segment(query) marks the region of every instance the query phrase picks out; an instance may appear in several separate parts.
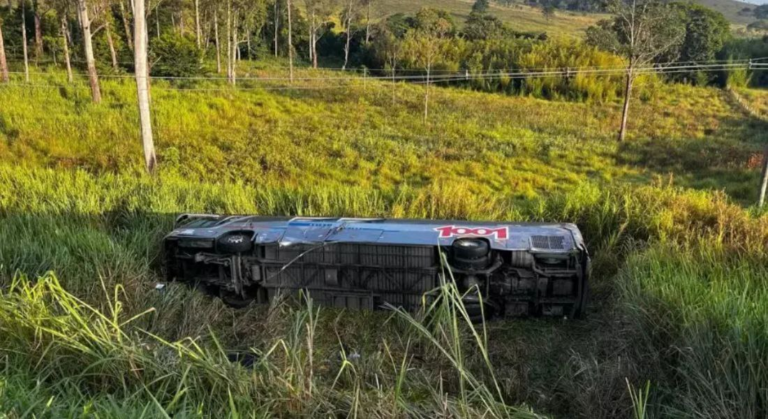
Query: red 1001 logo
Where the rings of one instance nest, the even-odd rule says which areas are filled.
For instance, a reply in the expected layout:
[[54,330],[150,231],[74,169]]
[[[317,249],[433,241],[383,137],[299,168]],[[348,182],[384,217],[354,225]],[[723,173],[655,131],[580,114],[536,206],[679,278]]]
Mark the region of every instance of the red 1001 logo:
[[504,240],[508,239],[508,228],[506,227],[493,228],[483,227],[476,227],[476,228],[456,226],[446,226],[435,228],[435,231],[439,232],[439,238],[448,238],[458,236],[493,237],[498,240]]

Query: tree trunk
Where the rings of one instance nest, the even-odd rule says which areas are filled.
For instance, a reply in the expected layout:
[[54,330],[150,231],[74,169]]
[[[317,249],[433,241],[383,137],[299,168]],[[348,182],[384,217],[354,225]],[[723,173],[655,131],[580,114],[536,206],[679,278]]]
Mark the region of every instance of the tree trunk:
[[135,61],[135,72],[142,141],[146,169],[149,174],[154,172],[157,164],[154,146],[151,119],[148,85],[148,77],[149,73],[148,69],[147,48],[148,46],[146,24],[146,15],[144,9],[144,0],[134,0]]
[[26,20],[25,1],[21,0],[22,8],[22,15],[21,19],[22,27],[22,45],[24,65],[25,80],[28,84],[30,80],[29,69],[28,44],[26,26]]
[[351,4],[350,2],[349,12],[346,25],[346,41],[344,49],[345,56],[344,63],[342,70],[346,70],[347,65],[348,65],[350,49],[351,39]]
[[238,30],[238,15],[236,11],[233,13],[232,36],[232,59],[233,57],[232,66],[232,85],[235,86],[237,82],[237,58],[239,54]]
[[288,29],[288,41],[289,63],[289,79],[292,84],[294,77],[293,64],[293,55],[292,32],[291,4],[291,0],[287,0],[287,7]]
[[231,5],[231,1],[228,0],[227,3],[226,33],[227,41],[227,80],[229,84],[232,84],[232,70],[231,72],[232,64],[232,28]]
[[73,74],[71,65],[71,61],[69,47],[68,25],[67,24],[66,16],[62,14],[61,19],[61,32],[63,39],[63,44],[67,74],[67,78],[69,83],[73,83]]
[[312,47],[314,43],[315,29],[315,12],[313,7],[311,14],[309,33],[309,58],[312,63],[313,59],[313,49]]
[[87,69],[93,102],[97,103],[101,103],[101,95],[97,71],[94,58],[91,34],[91,22],[89,18],[86,0],[77,0],[78,12],[83,33],[84,50],[86,58]]
[[2,21],[0,18],[0,80],[4,83],[9,84],[9,73],[7,65],[6,55],[5,51],[3,35],[2,30]]
[[371,4],[372,0],[368,0],[367,4],[366,21],[366,32],[365,41],[366,45],[369,44],[370,38],[370,20]]
[[217,10],[214,10],[214,32],[216,48],[216,54],[217,72],[219,75],[222,71],[220,40],[219,31],[218,18],[218,14]]
[[279,56],[279,46],[278,42],[279,38],[279,12],[278,1],[280,0],[275,0],[274,9],[275,32],[274,35],[274,49],[275,57]]
[[111,57],[112,65],[114,71],[117,72],[119,71],[119,65],[117,55],[115,48],[114,43],[111,32],[111,26],[109,21],[109,17],[105,17],[105,30]]
[[396,103],[396,65],[397,59],[395,54],[393,54],[391,60],[392,74],[392,105],[394,106]]
[[428,120],[429,108],[429,98],[430,84],[431,66],[431,62],[427,67],[426,89],[425,89],[424,112],[424,123],[426,124]]
[[202,31],[200,22],[199,1],[200,0],[195,0],[195,15],[196,33],[196,37],[198,49],[202,48],[201,47]]
[[624,94],[624,101],[620,129],[618,137],[618,142],[624,142],[626,135],[626,129],[629,111],[630,102],[632,90],[634,79],[633,69],[631,66],[627,71],[626,81],[625,85]]
[[768,189],[768,145],[764,148],[763,159],[763,166],[761,180],[761,184],[759,196],[759,207],[761,208],[764,206],[765,202],[766,193]]
[[34,19],[35,41],[35,60],[36,64],[42,57],[43,53],[42,22],[41,16],[39,10],[39,5],[37,1],[33,2],[34,12]]
[[312,47],[313,55],[312,60],[313,68],[317,69],[318,67],[318,61],[317,46],[318,38],[316,34],[314,34],[313,39]]
[[133,38],[130,27],[128,18],[123,1],[124,0],[118,0],[119,5],[121,14],[121,19],[123,23],[125,33],[128,47],[130,51],[134,51],[133,42]]
[[231,1],[227,1],[227,78],[229,83],[234,86],[236,84],[235,75],[236,41],[235,26],[236,26],[233,22],[232,8]]

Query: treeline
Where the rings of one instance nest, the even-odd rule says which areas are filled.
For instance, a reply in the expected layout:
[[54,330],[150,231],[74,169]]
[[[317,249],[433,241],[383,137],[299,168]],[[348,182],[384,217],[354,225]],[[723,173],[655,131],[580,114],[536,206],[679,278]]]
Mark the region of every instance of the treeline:
[[601,12],[605,11],[607,7],[607,3],[602,0],[527,0],[523,1],[515,0],[495,0],[496,3],[500,5],[510,7],[519,4],[523,4],[545,8],[551,7],[551,8],[574,11],[589,12]]
[[[477,0],[466,22],[460,27],[449,12],[426,8],[413,15],[387,14],[376,0],[148,0],[149,60],[151,75],[183,77],[197,74],[226,73],[233,79],[237,77],[236,62],[242,59],[258,59],[269,55],[290,56],[316,67],[320,65],[361,69],[381,76],[403,73],[431,78],[427,82],[439,81],[439,75],[454,74],[451,84],[480,90],[575,100],[610,101],[621,95],[625,84],[623,75],[594,76],[582,74],[567,75],[568,68],[625,67],[630,56],[626,30],[617,19],[603,21],[588,30],[586,41],[548,39],[547,34],[518,32],[495,16],[488,0]],[[88,8],[92,22],[91,34],[96,67],[100,73],[133,72],[132,11],[129,0],[28,0],[24,2],[10,1],[0,8],[0,15],[6,55],[16,63],[23,59],[26,36],[29,60],[33,62],[62,62],[64,54],[70,55],[73,66],[83,66],[87,60],[78,10],[81,4]],[[768,43],[764,40],[735,40],[731,38],[729,24],[721,14],[704,7],[688,3],[662,4],[670,39],[660,41],[671,45],[648,62],[695,62],[768,55]],[[726,82],[727,74],[690,71],[664,77],[676,80],[701,84]],[[510,77],[509,73],[522,73],[550,69],[566,70],[566,76],[538,77]],[[622,2],[602,2],[608,11],[615,12]],[[753,83],[763,84],[767,81],[761,76],[752,78]]]

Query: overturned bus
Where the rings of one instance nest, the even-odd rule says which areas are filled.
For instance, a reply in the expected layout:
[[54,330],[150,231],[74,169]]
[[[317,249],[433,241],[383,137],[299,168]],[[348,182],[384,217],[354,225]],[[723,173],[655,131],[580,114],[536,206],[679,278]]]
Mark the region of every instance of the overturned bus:
[[228,304],[241,308],[253,302],[266,303],[289,291],[304,290],[318,304],[353,309],[379,309],[390,306],[416,310],[422,306],[425,298],[445,280],[454,281],[464,296],[463,302],[471,316],[499,317],[512,316],[553,316],[577,318],[584,313],[588,296],[589,256],[580,232],[574,224],[519,223],[341,218],[272,218],[252,216],[225,216],[201,214],[185,214],[177,217],[175,229],[165,237],[164,244],[168,277],[201,285],[217,294]]

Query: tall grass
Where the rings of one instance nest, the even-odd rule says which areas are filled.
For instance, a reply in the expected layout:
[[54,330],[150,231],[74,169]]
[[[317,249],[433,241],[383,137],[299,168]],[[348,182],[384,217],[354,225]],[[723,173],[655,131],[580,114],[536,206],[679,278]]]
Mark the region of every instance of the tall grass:
[[[617,108],[440,90],[436,92],[434,119],[426,127],[418,117],[420,86],[397,86],[398,107],[391,108],[391,85],[371,81],[365,88],[353,82],[344,90],[180,92],[160,82],[152,87],[161,171],[154,177],[142,176],[130,85],[105,80],[105,105],[94,107],[83,89],[48,79],[59,87],[41,92],[14,86],[0,90],[0,100],[14,105],[0,109],[0,305],[0,410],[19,416],[207,416],[531,416],[526,406],[564,417],[631,417],[643,405],[644,414],[699,417],[762,416],[766,405],[765,272],[768,219],[763,213],[734,204],[733,199],[750,202],[758,172],[747,163],[766,133],[743,118],[717,90],[669,85],[639,102],[636,137],[620,148],[612,141]],[[182,286],[154,287],[163,280],[159,244],[179,211],[271,215],[326,215],[565,222],[578,223],[593,255],[593,301],[588,319],[580,322],[542,321],[491,323],[473,330],[449,280],[429,318],[371,313],[346,314],[311,307],[254,307],[238,312]],[[231,362],[233,353],[248,354],[252,367]],[[631,390],[643,385],[650,379],[654,392]],[[58,72],[38,77],[62,78]]]
[[666,372],[670,402],[662,412],[677,417],[764,417],[768,394],[765,385],[768,380],[768,342],[766,332],[768,328],[768,293],[765,251],[738,255],[722,250],[713,239],[712,243],[703,242],[692,248],[673,245],[659,246],[645,253],[630,258],[621,282],[625,301],[633,320],[639,322],[647,346],[667,349],[658,354],[664,364],[675,366]]
[[[80,409],[95,416],[137,414],[152,417],[235,417],[312,416],[391,417],[403,414],[415,417],[429,417],[438,412],[446,416],[538,418],[529,409],[516,409],[504,404],[499,395],[472,376],[462,362],[463,352],[443,341],[444,336],[433,334],[407,313],[399,312],[403,326],[417,329],[417,339],[444,357],[461,382],[456,396],[448,396],[429,382],[437,378],[449,385],[451,378],[430,376],[430,372],[407,367],[415,355],[409,345],[396,354],[387,346],[386,355],[392,363],[353,359],[340,341],[334,358],[328,359],[316,339],[319,311],[314,309],[309,299],[306,306],[287,312],[285,336],[261,342],[263,349],[252,348],[248,351],[253,361],[246,366],[235,363],[213,334],[207,341],[190,338],[170,342],[133,325],[151,314],[154,308],[129,317],[123,310],[124,295],[119,285],[113,290],[103,289],[104,311],[93,307],[65,290],[55,276],[47,275],[34,281],[18,275],[0,295],[0,345],[4,354],[0,406],[11,415],[66,416]],[[450,304],[462,307],[453,290],[444,293]],[[45,382],[44,391],[41,387],[28,388],[32,376]],[[458,334],[461,325],[453,324],[451,331]],[[471,323],[465,323],[461,329],[474,330]],[[365,353],[361,356],[374,358],[375,354]]]

